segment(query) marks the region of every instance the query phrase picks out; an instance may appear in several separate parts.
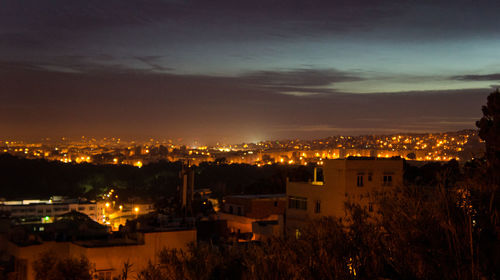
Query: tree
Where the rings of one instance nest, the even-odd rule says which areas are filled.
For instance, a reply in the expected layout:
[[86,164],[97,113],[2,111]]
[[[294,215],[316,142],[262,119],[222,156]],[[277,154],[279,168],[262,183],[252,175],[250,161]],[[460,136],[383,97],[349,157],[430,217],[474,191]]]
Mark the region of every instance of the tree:
[[[479,178],[473,185],[477,186],[472,189],[474,208],[477,212],[477,222],[478,226],[481,230],[479,233],[480,246],[478,254],[481,260],[479,263],[483,266],[490,267],[500,261],[500,245],[499,241],[500,231],[500,133],[500,93],[498,89],[488,96],[486,105],[482,107],[483,117],[475,123],[479,130],[479,135],[481,139],[485,141],[486,152],[485,156],[486,160],[486,166],[483,178]],[[500,274],[499,270],[492,273]]]
[[121,273],[112,280],[128,280],[129,275],[133,272],[132,269],[133,264],[128,260],[124,262],[123,265]]
[[498,186],[500,182],[500,175],[498,171],[500,168],[500,93],[497,87],[497,90],[488,96],[486,105],[482,107],[483,116],[480,120],[476,122],[476,125],[479,129],[479,135],[481,139],[485,141],[486,149],[486,157],[488,164],[488,168],[490,172],[492,183]]
[[137,278],[139,280],[162,280],[167,279],[161,269],[158,265],[155,265],[150,262],[149,262],[146,268],[142,270],[138,273]]
[[90,263],[86,257],[82,256],[79,258],[60,258],[50,251],[47,251],[40,254],[38,258],[34,261],[33,266],[35,274],[35,279],[40,280],[92,280],[91,269]]

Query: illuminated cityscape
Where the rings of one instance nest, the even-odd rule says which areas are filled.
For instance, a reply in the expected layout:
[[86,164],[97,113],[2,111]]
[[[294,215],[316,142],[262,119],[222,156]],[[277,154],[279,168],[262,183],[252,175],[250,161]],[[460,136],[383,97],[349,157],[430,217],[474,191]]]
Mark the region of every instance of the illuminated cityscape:
[[127,142],[114,138],[97,139],[84,137],[74,140],[64,138],[56,142],[48,140],[38,143],[28,143],[20,141],[2,141],[0,148],[3,152],[21,157],[33,159],[39,158],[67,163],[124,164],[140,167],[145,164],[164,160],[173,162],[181,160],[197,164],[204,162],[213,162],[219,159],[224,159],[224,163],[242,163],[255,165],[278,164],[291,164],[306,165],[310,163],[321,164],[324,159],[346,158],[350,156],[387,158],[397,156],[408,160],[423,161],[448,161],[452,159],[460,161],[466,161],[480,156],[483,152],[482,143],[475,130],[464,130],[459,132],[424,134],[408,134],[357,136],[341,136],[331,137],[319,140],[292,140],[266,141],[254,143],[208,146],[191,146],[172,143],[172,140],[150,140],[142,143],[133,141]]
[[451,279],[480,280],[500,278],[500,37],[498,0],[467,1],[271,0],[238,1],[214,0],[79,0],[2,0],[0,6],[0,280],[177,280],[240,279],[245,280],[312,279]]

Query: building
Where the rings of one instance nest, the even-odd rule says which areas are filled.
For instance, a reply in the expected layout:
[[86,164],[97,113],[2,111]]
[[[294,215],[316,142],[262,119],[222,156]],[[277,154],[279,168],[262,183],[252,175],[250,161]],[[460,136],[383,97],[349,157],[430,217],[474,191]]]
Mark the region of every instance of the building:
[[8,279],[30,280],[35,279],[33,263],[43,253],[50,252],[60,259],[87,257],[92,267],[92,273],[99,279],[110,280],[119,275],[125,263],[133,264],[133,268],[129,275],[130,279],[135,279],[135,275],[148,265],[149,260],[154,264],[158,263],[158,256],[160,251],[165,248],[172,249],[187,249],[187,245],[192,242],[196,242],[196,230],[192,225],[184,226],[180,225],[170,226],[165,225],[158,227],[148,226],[145,220],[141,220],[141,226],[137,223],[133,226],[134,230],[129,229],[123,232],[110,234],[106,227],[91,220],[86,216],[76,212],[71,212],[60,217],[52,224],[34,226],[30,225],[15,225],[0,235],[0,251],[13,258],[14,264]]
[[[229,231],[242,240],[251,240],[262,239],[266,237],[266,233],[276,236],[282,233],[284,226],[283,216],[286,208],[286,198],[285,194],[263,194],[259,195],[239,195],[225,196],[222,210],[217,213],[218,218],[222,220],[226,220]],[[257,222],[267,222],[265,223],[255,223]],[[255,231],[259,232],[258,236]]]
[[0,212],[11,218],[23,220],[27,223],[32,222],[36,223],[41,222],[49,222],[53,221],[54,217],[68,213],[72,211],[76,211],[85,214],[97,222],[99,215],[98,207],[95,201],[91,201],[75,199],[65,199],[61,197],[53,197],[48,200],[31,200],[9,201],[0,201]]
[[345,203],[350,202],[357,203],[370,212],[374,212],[374,193],[388,190],[403,183],[403,159],[399,158],[350,157],[346,159],[326,160],[322,169],[323,180],[317,180],[317,170],[315,170],[315,179],[310,182],[293,182],[287,181],[287,199],[286,226],[289,231],[296,230],[308,220],[328,216],[344,218],[346,214]]
[[146,267],[150,259],[154,263],[158,263],[158,254],[164,248],[169,248],[186,249],[188,244],[196,241],[196,229],[189,230],[173,230],[169,231],[140,233],[138,240],[92,241],[59,242],[51,241],[35,245],[26,246],[22,246],[6,241],[1,240],[5,247],[4,250],[15,259],[17,271],[15,272],[17,279],[29,280],[35,279],[32,264],[42,253],[49,251],[54,252],[59,258],[79,258],[84,255],[94,267],[94,273],[101,279],[111,280],[120,273],[124,263],[127,262],[133,264],[134,269],[132,272],[136,273]]

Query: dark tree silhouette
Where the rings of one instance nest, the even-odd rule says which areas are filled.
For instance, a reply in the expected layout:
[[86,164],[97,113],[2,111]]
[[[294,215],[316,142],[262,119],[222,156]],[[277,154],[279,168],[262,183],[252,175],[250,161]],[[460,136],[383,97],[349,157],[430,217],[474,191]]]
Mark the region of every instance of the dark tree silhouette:
[[479,129],[479,135],[481,139],[485,141],[486,149],[486,157],[491,176],[492,183],[498,186],[500,182],[500,172],[497,171],[500,170],[500,93],[497,87],[497,90],[488,96],[486,105],[482,107],[483,116],[480,120],[476,122],[476,125]]
[[[476,178],[476,187],[472,189],[473,195],[477,199],[473,199],[474,205],[477,212],[477,220],[478,226],[482,230],[478,233],[479,247],[478,253],[480,261],[477,263],[485,267],[489,267],[500,262],[500,245],[499,241],[500,231],[500,149],[500,93],[498,89],[488,96],[486,105],[482,107],[483,117],[475,123],[479,130],[479,135],[481,139],[485,141],[486,155],[485,153],[486,165],[482,172],[483,176]],[[490,275],[500,275],[498,269]],[[480,165],[484,165],[484,160]],[[479,172],[475,172],[477,177]]]
[[407,156],[407,158],[412,159],[410,160],[415,160],[416,158],[416,154],[412,152],[413,153],[409,153]]
[[47,251],[39,255],[33,264],[36,280],[92,280],[91,269],[91,265],[86,257],[82,256],[81,258],[69,258],[59,259],[53,252]]

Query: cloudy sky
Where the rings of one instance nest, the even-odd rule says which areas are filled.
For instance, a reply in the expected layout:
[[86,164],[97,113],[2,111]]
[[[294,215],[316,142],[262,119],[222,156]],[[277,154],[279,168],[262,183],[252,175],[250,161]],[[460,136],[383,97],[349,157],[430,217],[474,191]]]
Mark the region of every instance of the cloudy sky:
[[164,137],[211,143],[217,141],[229,143],[288,138],[313,138],[339,134],[348,135],[375,133],[448,131],[474,127],[474,121],[480,117],[480,107],[496,85],[500,85],[500,1],[442,0],[427,1],[339,0],[322,1],[268,0],[239,1],[175,0],[92,0],[78,1],[56,0],[2,0],[0,4],[0,139],[70,136],[114,136],[126,138]]

